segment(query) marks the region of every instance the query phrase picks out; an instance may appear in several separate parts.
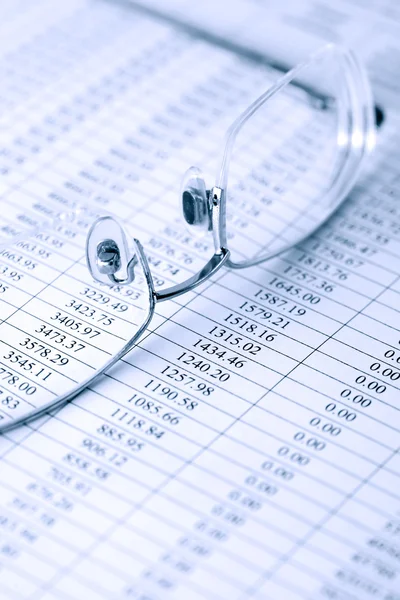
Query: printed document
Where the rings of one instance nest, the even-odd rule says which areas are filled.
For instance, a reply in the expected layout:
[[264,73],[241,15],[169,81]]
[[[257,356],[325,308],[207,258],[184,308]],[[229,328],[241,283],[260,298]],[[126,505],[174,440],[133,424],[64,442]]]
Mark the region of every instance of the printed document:
[[[202,167],[212,186],[226,129],[241,112],[280,75],[277,63],[290,67],[327,40],[351,45],[366,62],[382,118],[377,146],[353,191],[340,210],[308,239],[275,259],[241,271],[224,268],[197,289],[157,306],[156,316],[138,346],[67,405],[0,437],[0,600],[400,600],[400,118],[396,112],[399,90],[400,12],[395,1],[341,2],[183,1],[135,3],[98,0],[3,0],[0,6],[0,238],[8,238],[22,224],[78,205],[84,209],[79,220],[0,249],[0,419],[6,423],[33,401],[39,387],[56,396],[76,373],[88,375],[132,333],[131,315],[139,297],[134,286],[100,286],[89,275],[83,250],[87,230],[99,214],[114,213],[143,244],[157,287],[171,286],[199,272],[212,251],[212,239],[193,236],[181,223],[178,188],[183,174],[192,165]],[[301,143],[294,146],[289,127],[304,111],[291,96],[274,117],[273,152],[262,179],[268,201],[278,201],[284,185],[269,184],[275,174],[284,173],[294,183],[320,132],[316,124],[301,132]],[[240,199],[229,223],[229,235],[241,236],[256,247],[261,236],[254,205]]]

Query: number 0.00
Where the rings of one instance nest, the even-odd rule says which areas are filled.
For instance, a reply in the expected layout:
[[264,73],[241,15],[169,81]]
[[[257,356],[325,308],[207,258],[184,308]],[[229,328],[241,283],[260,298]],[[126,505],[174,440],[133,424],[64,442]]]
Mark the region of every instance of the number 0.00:
[[317,439],[313,437],[307,438],[306,439],[306,434],[303,432],[297,432],[294,436],[295,441],[303,443],[309,447],[317,451],[321,451],[327,446],[324,442]]

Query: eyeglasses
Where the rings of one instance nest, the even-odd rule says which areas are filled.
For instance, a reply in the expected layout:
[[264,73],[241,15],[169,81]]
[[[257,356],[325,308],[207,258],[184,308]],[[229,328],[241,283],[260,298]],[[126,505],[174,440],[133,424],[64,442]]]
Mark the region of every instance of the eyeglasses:
[[[200,168],[191,167],[184,176],[180,193],[182,219],[197,248],[213,246],[213,253],[198,272],[169,287],[160,287],[154,279],[146,253],[129,225],[124,227],[110,214],[102,214],[94,221],[86,237],[85,229],[93,218],[93,212],[86,206],[59,214],[55,220],[45,218],[32,229],[28,225],[15,239],[15,231],[10,231],[10,239],[1,244],[0,255],[6,262],[0,275],[13,281],[10,263],[25,245],[51,244],[55,233],[63,239],[77,260],[18,310],[11,310],[1,323],[0,388],[0,432],[8,431],[70,401],[136,345],[150,324],[158,302],[174,298],[197,287],[212,276],[224,265],[232,269],[252,267],[284,252],[308,237],[340,206],[359,175],[364,158],[375,142],[375,129],[370,88],[364,71],[351,52],[329,44],[279,79],[235,120],[227,132],[214,187],[208,187]],[[233,356],[228,358],[226,378],[239,359]],[[86,262],[93,282],[81,257],[86,246]],[[44,300],[51,306],[50,314],[44,311]],[[203,363],[198,369],[205,372],[210,365]],[[217,130],[210,130],[206,135],[211,139]]]

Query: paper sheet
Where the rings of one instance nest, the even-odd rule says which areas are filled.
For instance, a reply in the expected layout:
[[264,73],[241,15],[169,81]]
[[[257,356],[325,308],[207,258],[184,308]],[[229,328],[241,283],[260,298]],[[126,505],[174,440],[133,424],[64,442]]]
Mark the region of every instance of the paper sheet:
[[[341,210],[311,238],[280,258],[243,271],[224,270],[197,290],[159,306],[149,334],[116,367],[64,408],[0,438],[0,599],[70,599],[201,600],[399,599],[400,516],[399,399],[400,376],[398,172],[399,118],[387,107],[380,140],[367,172]],[[108,209],[133,226],[145,246],[157,285],[171,285],[201,268],[209,243],[190,236],[178,223],[177,189],[184,170],[194,163],[212,171],[218,158],[223,130],[257,93],[268,73],[236,55],[133,8],[88,0],[78,0],[55,7],[51,1],[7,3],[0,8],[2,28],[9,33],[1,39],[1,235],[24,218],[83,201],[95,213]],[[63,345],[62,357],[71,356],[94,323],[80,311],[91,308],[99,334],[91,338],[90,358],[96,364],[96,352],[112,350],[112,336],[123,336],[127,326],[120,305],[131,307],[135,301],[123,288],[114,289],[105,302],[104,289],[94,286],[76,246],[88,222],[75,238],[66,228],[19,247],[18,252],[0,251],[1,352],[0,415],[9,419],[20,395],[30,396],[33,375],[14,359],[16,351],[34,354]],[[261,360],[254,352],[254,331],[260,337]],[[251,218],[242,206],[236,228]],[[279,157],[290,160],[290,146],[282,144]],[[229,334],[239,339],[240,352],[232,351]],[[62,387],[60,358],[53,385]]]

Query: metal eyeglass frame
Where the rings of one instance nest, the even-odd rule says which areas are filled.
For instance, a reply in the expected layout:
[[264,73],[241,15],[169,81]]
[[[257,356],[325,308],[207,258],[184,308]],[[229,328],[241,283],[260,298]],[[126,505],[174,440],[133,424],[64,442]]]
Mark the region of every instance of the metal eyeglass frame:
[[[338,136],[341,140],[341,152],[342,162],[324,198],[328,200],[329,209],[318,223],[302,237],[296,240],[296,244],[306,238],[322,225],[341,204],[357,179],[365,156],[375,145],[375,125],[373,101],[368,79],[363,67],[350,50],[330,44],[315,52],[305,61],[289,71],[245,110],[233,123],[227,132],[220,169],[213,188],[207,192],[199,171],[192,167],[185,176],[181,195],[184,217],[189,225],[212,232],[215,253],[199,272],[179,284],[156,291],[145,252],[137,239],[129,240],[121,225],[111,216],[103,216],[96,220],[88,233],[86,245],[86,255],[89,271],[96,281],[110,285],[128,285],[135,280],[135,267],[140,264],[148,290],[148,310],[146,318],[133,337],[93,375],[69,391],[40,407],[32,410],[26,415],[6,424],[0,424],[0,434],[15,428],[23,423],[27,423],[69,402],[135,346],[147,328],[154,314],[157,303],[174,298],[195,288],[211,277],[224,265],[234,269],[246,268],[261,263],[289,249],[294,244],[239,262],[233,261],[228,247],[226,231],[226,195],[230,160],[235,139],[245,123],[278,92],[291,82],[304,89],[320,102],[328,102],[331,98],[293,81],[312,64],[330,57],[339,65],[346,87],[346,97],[338,97]],[[188,194],[188,182],[196,180],[197,194]]]

